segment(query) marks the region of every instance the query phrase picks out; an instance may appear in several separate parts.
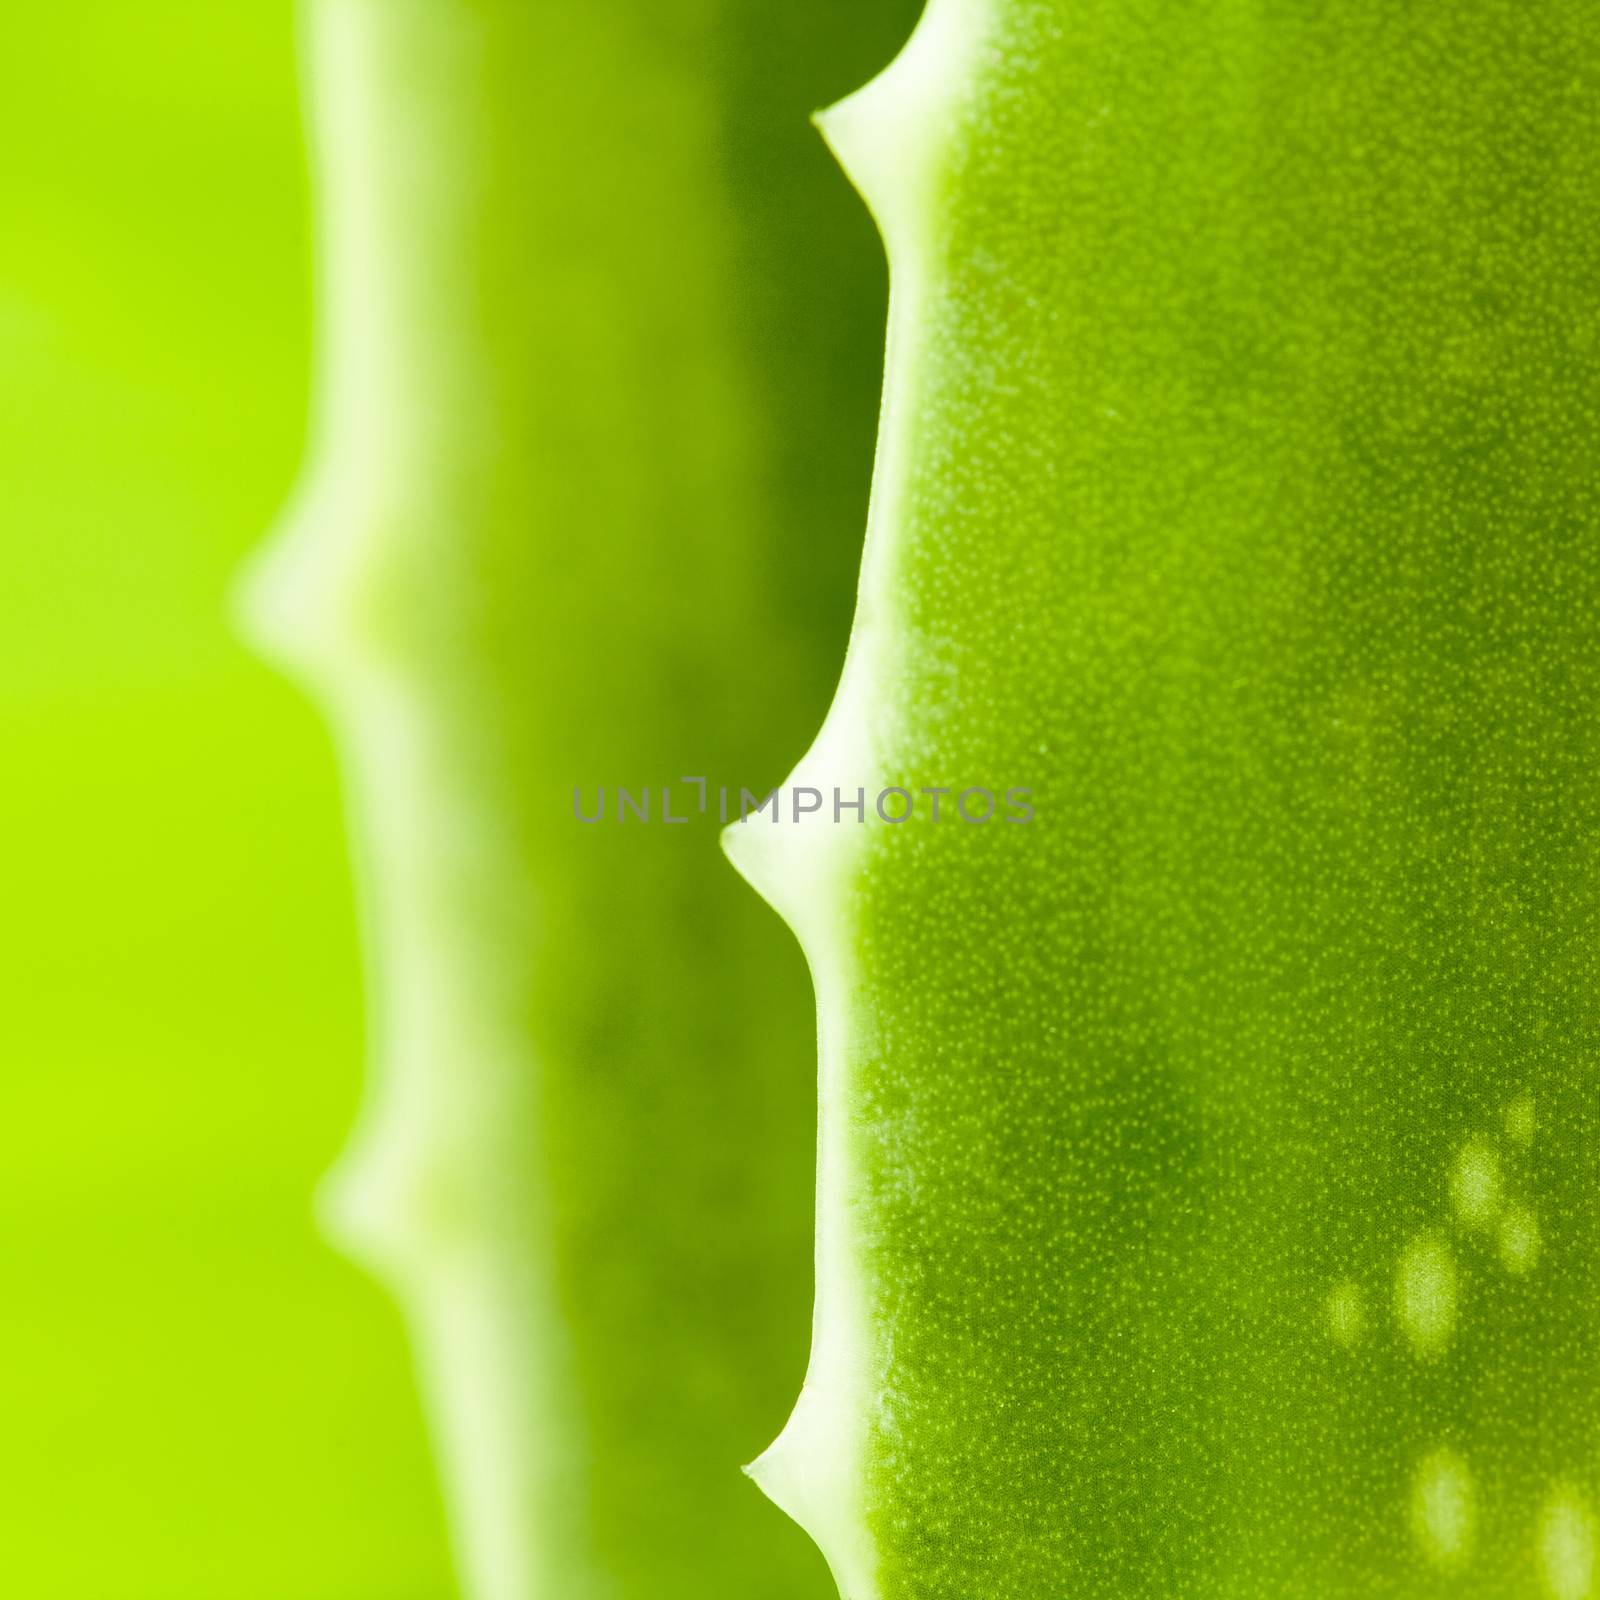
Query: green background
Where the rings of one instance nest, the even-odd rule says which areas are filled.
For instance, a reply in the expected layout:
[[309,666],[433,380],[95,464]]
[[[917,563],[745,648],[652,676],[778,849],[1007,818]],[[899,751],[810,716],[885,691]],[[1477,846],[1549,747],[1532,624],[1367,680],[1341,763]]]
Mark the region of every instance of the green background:
[[226,600],[236,569],[273,520],[300,457],[306,396],[310,273],[291,5],[261,0],[9,7],[0,70],[0,518],[0,906],[0,1591],[40,1600],[422,1598],[452,1593],[441,1515],[398,1319],[383,1295],[314,1234],[309,1197],[351,1123],[361,1063],[358,965],[333,763],[320,719],[230,637]]

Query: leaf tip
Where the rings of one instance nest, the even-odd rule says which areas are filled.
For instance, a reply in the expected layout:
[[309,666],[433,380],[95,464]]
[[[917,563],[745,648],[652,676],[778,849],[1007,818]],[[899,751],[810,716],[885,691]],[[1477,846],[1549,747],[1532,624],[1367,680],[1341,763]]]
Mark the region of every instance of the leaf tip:
[[885,70],[859,90],[813,116],[813,121],[867,204],[888,242],[923,211],[924,192],[940,160],[943,133],[952,123],[952,110],[983,10],[969,0],[931,0],[907,44]]
[[868,1529],[861,1515],[858,1487],[848,1465],[849,1421],[818,1387],[808,1380],[790,1418],[774,1443],[743,1470],[763,1493],[810,1536],[826,1560],[844,1600],[878,1600],[877,1561]]
[[321,490],[297,490],[260,547],[248,557],[231,586],[228,602],[230,620],[236,635],[256,654],[292,675],[304,671],[323,653],[319,642],[325,632],[321,617],[324,586],[313,569],[319,564],[321,529],[327,518]]

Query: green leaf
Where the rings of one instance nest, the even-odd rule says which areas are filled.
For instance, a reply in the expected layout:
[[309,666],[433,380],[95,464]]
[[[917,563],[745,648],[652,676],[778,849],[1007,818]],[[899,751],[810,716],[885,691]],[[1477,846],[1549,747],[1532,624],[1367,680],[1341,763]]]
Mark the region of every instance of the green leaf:
[[[300,499],[252,586],[253,626],[312,686],[332,715],[347,774],[372,973],[374,1065],[370,1104],[325,1208],[339,1236],[380,1271],[402,1301],[419,1356],[469,1592],[487,1600],[806,1595],[826,1584],[813,1550],[765,1508],[736,1470],[779,1421],[802,1362],[813,1138],[808,1001],[797,953],[720,864],[686,776],[765,790],[821,707],[843,632],[876,404],[882,257],[804,121],[810,105],[889,50],[911,19],[901,0],[840,1],[769,24],[743,5],[323,0],[308,9],[321,260],[319,426]],[[581,826],[573,808],[622,785],[656,799],[652,824]],[[659,796],[666,786],[693,826],[662,826]]]
[[[755,1473],[820,1541],[849,1600],[1438,1595],[1584,1600],[1597,1592],[1600,1376],[1596,1355],[1597,752],[1600,242],[1600,58],[1583,8],[1472,1],[1143,7],[1098,0],[937,0],[891,71],[824,122],[886,232],[893,280],[887,396],[859,613],[839,696],[796,784],[915,792],[910,822],[736,829],[730,850],[802,935],[819,989],[823,1106],[817,1334],[795,1420]],[[1033,822],[963,823],[953,795],[1031,789]],[[934,824],[924,789],[952,790]]]

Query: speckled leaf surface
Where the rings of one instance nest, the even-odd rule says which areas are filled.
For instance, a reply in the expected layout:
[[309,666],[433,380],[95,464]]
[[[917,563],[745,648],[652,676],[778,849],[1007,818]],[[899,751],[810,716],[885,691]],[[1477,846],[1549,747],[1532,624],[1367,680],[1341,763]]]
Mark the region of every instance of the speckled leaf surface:
[[1576,4],[1131,4],[1124,0],[935,0],[908,52],[824,125],[885,230],[893,278],[887,399],[859,614],[840,694],[796,783],[1034,790],[1033,823],[908,822],[737,829],[730,850],[802,935],[820,991],[823,1111],[816,1344],[800,1408],[756,1475],[819,1539],[849,1600],[1088,1600],[1092,1597],[1582,1600],[1600,1591],[1600,1145],[1597,1141],[1597,603],[1600,599],[1600,57],[1591,12]]

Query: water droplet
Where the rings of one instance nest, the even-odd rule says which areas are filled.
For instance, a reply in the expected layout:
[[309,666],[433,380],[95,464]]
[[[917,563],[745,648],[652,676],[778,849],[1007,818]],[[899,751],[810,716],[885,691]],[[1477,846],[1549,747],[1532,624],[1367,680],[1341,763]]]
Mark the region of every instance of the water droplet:
[[1410,1243],[1401,1255],[1397,1271],[1395,1297],[1395,1314],[1416,1355],[1425,1358],[1437,1357],[1447,1348],[1454,1331],[1457,1315],[1457,1273],[1454,1258],[1447,1242],[1436,1233],[1425,1233]]
[[1596,1533],[1595,1520],[1580,1496],[1568,1486],[1561,1485],[1554,1490],[1541,1515],[1538,1539],[1540,1568],[1546,1589],[1552,1600],[1588,1600],[1593,1595],[1596,1563]]
[[1413,1485],[1412,1524],[1416,1536],[1424,1551],[1438,1565],[1449,1569],[1462,1565],[1470,1555],[1475,1519],[1473,1486],[1470,1471],[1461,1456],[1443,1447],[1429,1454],[1419,1465]]
[[1499,1230],[1499,1252],[1502,1263],[1508,1271],[1519,1275],[1530,1271],[1537,1263],[1541,1246],[1541,1237],[1536,1216],[1529,1207],[1519,1204],[1512,1204],[1501,1218]]
[[1329,1332],[1336,1342],[1347,1348],[1354,1348],[1365,1337],[1367,1320],[1364,1294],[1360,1286],[1353,1280],[1346,1280],[1335,1287],[1329,1295],[1326,1309]]
[[1492,1224],[1501,1204],[1502,1188],[1500,1158],[1492,1142],[1486,1138],[1475,1137],[1468,1140],[1457,1154],[1450,1176],[1451,1199],[1460,1222],[1466,1227],[1485,1228]]

